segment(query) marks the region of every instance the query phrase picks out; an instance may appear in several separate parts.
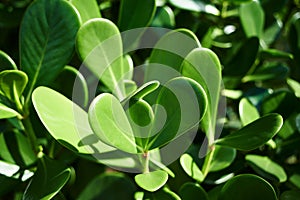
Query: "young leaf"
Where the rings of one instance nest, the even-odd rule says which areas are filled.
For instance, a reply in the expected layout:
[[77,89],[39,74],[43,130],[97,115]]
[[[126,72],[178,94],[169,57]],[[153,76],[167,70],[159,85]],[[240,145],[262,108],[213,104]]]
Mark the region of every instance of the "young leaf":
[[223,187],[221,191],[219,196],[219,200],[254,200],[252,199],[259,200],[277,200],[276,194],[274,189],[271,184],[266,181],[258,176],[250,174],[243,174],[235,177],[229,180]]
[[252,1],[248,3],[241,4],[240,9],[240,19],[244,30],[248,38],[254,36],[260,38],[260,36],[262,36],[264,25],[264,12],[259,2],[256,1]]
[[89,119],[90,124],[96,135],[104,142],[108,144],[126,152],[133,153],[137,153],[137,146],[135,142],[134,134],[131,127],[124,110],[119,101],[113,95],[106,93],[102,93],[94,99],[90,106],[88,113]]
[[83,61],[92,72],[121,100],[125,97],[125,90],[124,85],[122,81],[125,77],[123,75],[127,73],[127,69],[125,72],[123,65],[123,61],[122,42],[120,33],[116,25],[112,22],[106,19],[100,18],[92,19],[83,24],[79,30],[77,35],[76,46],[78,52],[80,56]]
[[11,58],[11,57],[4,52],[0,50],[0,71],[5,70],[13,70],[13,69],[17,70],[17,67],[15,63]]
[[215,143],[224,146],[235,148],[239,150],[245,151],[249,151],[257,148],[261,146],[270,140],[280,129],[283,123],[283,121],[282,117],[278,114],[269,114],[258,119],[232,134],[228,135],[223,138],[218,139]]
[[80,25],[79,17],[76,11],[70,3],[66,1],[56,0],[35,0],[28,8],[24,15],[21,25],[20,32],[20,61],[21,69],[28,75],[29,81],[29,86],[27,92],[27,97],[26,102],[30,101],[31,94],[35,87],[39,85],[49,84],[58,74],[69,61],[72,57],[75,43],[75,37]]
[[33,178],[27,187],[23,196],[23,200],[43,200],[50,199],[56,195],[67,182],[70,176],[71,172],[70,168],[67,168],[61,163],[51,159],[44,156],[39,160],[37,170],[34,175]]
[[122,32],[123,31],[124,31],[136,28],[145,27],[149,25],[155,13],[156,8],[155,1],[156,0],[139,1],[141,0],[122,0],[121,2],[119,14],[118,26]]
[[79,12],[82,23],[84,23],[90,19],[96,18],[100,18],[101,16],[99,8],[96,0],[84,0],[86,1],[78,0],[71,0],[71,2],[75,7],[78,11]]
[[156,171],[150,172],[149,173],[139,174],[135,176],[135,180],[138,185],[142,188],[148,191],[152,192],[156,191],[163,186],[164,186],[168,179],[168,175],[167,172],[160,170]]
[[255,167],[254,169],[255,171],[256,167],[260,170],[268,174],[270,174],[276,177],[279,181],[280,182],[284,182],[287,180],[287,176],[283,168],[278,164],[272,161],[272,160],[265,156],[254,155],[248,154],[245,158],[251,165],[251,166]]
[[204,175],[203,174],[195,162],[194,162],[192,157],[188,154],[183,154],[180,158],[180,163],[185,172],[192,178],[197,181],[201,183],[204,179]]
[[183,185],[182,186],[179,191],[179,194],[182,199],[183,200],[193,200],[198,199],[205,200],[209,200],[208,195],[204,189],[199,185],[194,183],[188,182]]
[[232,148],[224,147],[219,145],[215,145],[215,149],[212,160],[210,166],[209,171],[212,172],[219,171],[228,167],[234,160],[236,156],[236,150]]
[[16,111],[12,109],[1,103],[0,104],[0,119],[5,119],[10,118],[17,117],[21,119],[22,117],[22,115]]
[[287,79],[287,82],[291,89],[295,92],[295,97],[296,95],[299,99],[300,97],[300,83],[292,79]]
[[250,101],[245,98],[242,98],[239,104],[239,116],[240,114],[241,121],[243,125],[244,126],[254,121],[260,117],[260,116],[257,110],[250,102]]
[[23,72],[18,70],[5,70],[0,73],[0,94],[4,95],[5,96],[10,100],[13,102],[18,101],[17,98],[18,100],[21,96],[25,88],[28,81],[27,75]]

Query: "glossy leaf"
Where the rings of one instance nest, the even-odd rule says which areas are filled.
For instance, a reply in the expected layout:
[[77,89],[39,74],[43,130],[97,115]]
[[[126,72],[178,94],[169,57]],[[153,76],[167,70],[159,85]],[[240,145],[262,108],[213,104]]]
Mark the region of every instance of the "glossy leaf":
[[259,2],[253,1],[252,1],[248,3],[241,4],[240,9],[240,19],[244,30],[247,36],[248,37],[252,37],[254,36],[260,38],[260,36],[262,36],[264,25],[264,12]]
[[243,125],[244,126],[256,120],[260,117],[258,110],[245,98],[242,98],[239,104],[239,113],[241,120],[241,121]]
[[126,152],[133,153],[137,153],[137,146],[136,146],[134,134],[131,127],[126,115],[119,101],[112,95],[107,93],[103,93],[96,97],[91,104],[88,113],[89,121],[94,132],[100,139],[107,144],[115,147]]
[[83,200],[104,199],[131,199],[135,190],[136,190],[136,187],[130,179],[124,175],[120,173],[105,173],[98,176],[97,176],[90,181],[81,193],[78,198],[78,200]]
[[248,154],[245,158],[248,162],[261,170],[274,176],[280,181],[278,182],[284,182],[287,180],[287,176],[284,170],[281,166],[265,156],[254,155]]
[[175,15],[173,11],[170,7],[166,6],[162,6],[164,7],[159,7],[156,12],[155,16],[152,22],[151,26],[158,27],[162,27],[171,28],[175,26]]
[[197,182],[202,182],[204,180],[204,176],[203,174],[196,163],[194,162],[192,157],[188,154],[183,154],[180,158],[180,163],[184,171],[191,177],[195,180],[199,181]]
[[46,157],[44,157],[39,160],[37,170],[34,175],[32,180],[27,187],[23,196],[23,200],[31,199],[30,200],[50,199],[56,195],[67,182],[70,177],[71,171],[70,169],[65,167],[64,165],[59,162],[50,159]]
[[150,173],[139,174],[135,176],[135,180],[138,185],[142,188],[148,191],[152,192],[156,191],[163,186],[164,186],[168,179],[168,175],[165,171],[157,170],[159,171],[148,172]]
[[283,120],[281,116],[277,114],[269,114],[258,119],[239,130],[231,134],[217,140],[216,139],[216,144],[217,144],[234,148],[244,151],[249,151],[257,148],[261,146],[270,140],[280,129],[283,123]]
[[[79,153],[88,154],[94,153],[96,149],[101,149],[102,152],[105,152],[109,147],[97,139],[97,137],[94,137],[94,133],[90,127],[88,120],[88,114],[78,106],[68,99],[59,93],[49,88],[43,87],[38,87],[33,93],[32,98],[35,109],[40,119],[46,128],[53,137],[59,142],[63,145],[72,150]],[[83,143],[82,140],[89,140],[91,141]],[[90,147],[93,146],[94,148]]]
[[201,46],[199,41],[194,33],[187,29],[178,29],[169,32],[162,36],[156,44],[153,49],[149,58],[149,63],[146,70],[144,81],[157,80],[162,84],[175,77],[180,76],[180,68],[183,61],[186,56],[194,49]]
[[293,55],[284,51],[282,51],[275,49],[265,49],[260,52],[260,57],[263,59],[267,59],[276,58],[274,59],[279,58],[277,59],[281,58],[284,59],[291,60],[293,59]]
[[193,200],[198,199],[205,200],[209,200],[208,195],[204,189],[199,185],[194,183],[187,182],[180,188],[179,193],[179,194],[182,200]]
[[215,15],[219,15],[220,12],[219,11],[217,8],[209,4],[205,4],[203,1],[191,0],[170,0],[170,3],[175,6],[181,9],[188,10],[188,11],[201,12],[207,13]]
[[82,23],[84,23],[90,19],[96,18],[100,18],[101,16],[97,1],[95,0],[84,0],[86,1],[78,0],[71,0],[71,2],[75,7],[78,11],[79,12]]
[[122,32],[123,31],[124,31],[136,28],[145,27],[149,25],[151,21],[154,16],[156,8],[155,0],[142,1],[138,0],[122,0],[121,3],[120,7],[119,16],[118,26]]
[[119,30],[115,24],[107,19],[98,18],[96,19],[92,19],[83,24],[79,30],[77,35],[76,46],[78,52],[80,56],[83,61],[92,72],[121,100],[125,97],[125,89],[122,81],[121,81],[124,77],[123,61],[122,42]]
[[215,149],[212,160],[211,162],[209,171],[212,172],[219,171],[226,168],[231,165],[231,164],[234,160],[236,156],[236,150],[232,148],[224,147],[217,145],[215,145]]
[[22,117],[22,115],[13,109],[8,107],[5,105],[1,103],[0,104],[0,119],[5,119],[10,118],[17,117],[21,119]]
[[300,83],[292,79],[287,79],[287,82],[288,84],[295,93],[295,97],[296,95],[299,99],[300,97]]
[[248,200],[252,200],[254,199],[259,200],[277,200],[276,194],[273,187],[272,188],[271,184],[266,181],[258,176],[250,174],[243,174],[235,177],[229,180],[223,187],[221,191],[219,196],[219,200],[241,200],[239,199]]
[[19,99],[23,92],[25,88],[28,81],[27,75],[23,72],[18,70],[5,70],[0,73],[0,94],[1,94],[5,96],[9,99],[14,102],[18,100],[15,99]]
[[47,84],[54,80],[57,75],[70,60],[73,54],[76,34],[80,25],[79,17],[75,9],[67,1],[55,0],[50,1],[46,0],[37,0],[32,3],[25,13],[21,24],[20,33],[20,62],[21,68],[28,76],[29,80],[29,84],[27,92],[28,95],[26,101],[30,100],[31,93],[36,86]]
[[17,70],[17,67],[15,63],[9,55],[8,55],[4,52],[0,50],[0,68],[1,72],[3,70],[13,70],[13,69]]
[[209,143],[213,143],[215,133],[217,113],[218,108],[220,91],[221,83],[221,66],[218,58],[215,53],[208,49],[202,48],[197,48],[190,53],[186,58],[181,67],[182,74],[187,77],[191,78],[199,83],[204,89],[207,96],[208,102],[208,106],[207,111],[201,123],[204,130],[209,139]]

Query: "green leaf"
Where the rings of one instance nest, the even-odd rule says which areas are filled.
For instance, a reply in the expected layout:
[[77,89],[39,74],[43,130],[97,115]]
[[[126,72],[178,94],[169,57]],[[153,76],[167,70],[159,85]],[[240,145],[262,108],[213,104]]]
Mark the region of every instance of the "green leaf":
[[260,38],[260,36],[262,36],[264,25],[264,12],[259,2],[256,1],[252,1],[248,3],[241,4],[240,9],[240,17],[241,23],[245,32],[247,37],[249,38],[254,36]]
[[136,189],[136,187],[130,179],[123,174],[119,173],[105,173],[98,176],[91,180],[81,193],[78,198],[78,200],[85,200],[106,199],[131,199]]
[[120,33],[116,25],[112,22],[107,19],[98,18],[89,20],[81,26],[77,34],[76,47],[80,57],[87,66],[118,98],[122,100],[125,96],[125,90],[123,82],[125,71],[123,65],[122,46],[122,42]]
[[121,3],[120,7],[119,16],[118,26],[122,32],[123,31],[124,31],[136,28],[145,27],[149,25],[155,13],[156,8],[155,1],[156,0],[139,1],[141,0],[122,0]]
[[70,169],[65,167],[64,165],[59,162],[50,159],[44,156],[40,159],[38,163],[37,170],[34,175],[32,180],[27,187],[23,196],[23,200],[45,200],[50,199],[56,195],[67,182],[70,177],[71,171]]
[[79,12],[82,23],[84,23],[90,19],[96,18],[100,18],[101,16],[99,8],[96,0],[84,0],[86,1],[78,0],[71,0],[71,2],[75,7],[78,11]]
[[0,94],[4,95],[5,96],[10,100],[13,102],[18,101],[17,98],[18,100],[21,96],[25,88],[28,81],[27,75],[23,72],[18,70],[5,70],[0,73]]
[[170,3],[174,6],[179,8],[182,9],[195,12],[202,12],[215,15],[219,15],[220,13],[220,12],[217,8],[212,5],[208,4],[206,4],[202,1],[194,0],[170,0]]
[[288,191],[284,191],[280,196],[280,200],[294,200],[298,198],[299,198],[300,194],[300,190],[290,190]]
[[130,80],[124,80],[124,84],[126,96],[130,96],[131,95],[137,90],[137,86],[135,82]]
[[183,76],[191,78],[199,83],[204,89],[207,95],[208,103],[207,111],[203,118],[201,123],[204,130],[209,139],[209,143],[212,144],[214,140],[215,131],[218,106],[219,102],[220,89],[221,85],[221,66],[218,58],[216,54],[211,51],[211,50],[203,48],[197,48],[190,53],[186,58],[181,67],[181,69]]
[[272,188],[271,184],[266,181],[258,176],[250,174],[244,174],[236,176],[228,181],[223,187],[221,191],[219,196],[219,200],[254,200],[252,199],[259,200],[277,200],[276,194],[273,187]]
[[266,173],[270,174],[276,177],[279,181],[280,182],[284,182],[287,180],[287,176],[283,168],[278,164],[272,161],[272,160],[265,156],[253,155],[249,154],[244,158],[252,165],[253,165]]
[[234,160],[236,156],[236,150],[232,148],[225,147],[217,145],[215,145],[215,149],[212,160],[211,162],[209,171],[212,172],[219,171],[226,168],[231,165],[231,164]]
[[[93,132],[89,125],[88,118],[88,114],[78,106],[68,99],[59,93],[49,88],[43,87],[39,87],[33,92],[32,96],[33,104],[38,115],[40,119],[46,128],[53,137],[59,142],[63,145],[72,150],[79,153],[87,154],[91,154],[95,152],[95,149],[101,149],[101,152],[105,152],[108,146],[101,142],[95,137]],[[89,142],[82,142],[83,139],[88,140],[92,140]]]
[[1,103],[0,104],[0,119],[5,119],[9,118],[18,117],[20,120],[22,117],[22,115],[13,109],[8,107],[5,105]]
[[10,163],[15,164],[23,168],[25,168],[35,163],[37,159],[35,153],[34,153],[28,140],[23,134],[17,131],[13,131],[15,132],[7,132],[0,134],[0,155],[2,159]]
[[150,192],[152,193],[148,192],[146,193],[144,199],[147,200],[149,199],[154,200],[181,200],[181,199],[177,194],[166,187],[163,187],[162,189],[156,192]]
[[300,83],[292,79],[287,79],[287,82],[291,89],[295,92],[295,96],[299,98],[300,98]]
[[162,84],[175,77],[180,76],[180,67],[185,57],[194,49],[201,46],[198,40],[196,35],[191,31],[187,29],[178,29],[169,32],[162,36],[156,44],[153,49],[149,58],[149,62],[145,74],[145,82],[152,80],[158,80]]
[[168,179],[168,175],[167,172],[159,170],[158,171],[148,172],[150,173],[139,174],[135,176],[135,180],[137,184],[138,185],[142,188],[148,191],[152,192],[156,191],[163,186],[164,186]]
[[132,59],[130,55],[126,54],[124,57],[123,61],[124,77],[122,78],[129,80],[131,80],[133,77],[134,68],[134,64]]
[[198,199],[205,200],[209,200],[208,195],[204,189],[199,185],[194,183],[193,183],[188,182],[183,185],[182,186],[179,191],[179,194],[182,200],[193,200]]
[[106,93],[102,93],[94,99],[90,106],[88,113],[89,119],[91,126],[95,133],[103,142],[126,152],[133,153],[137,153],[137,146],[135,142],[135,137],[129,122],[125,113],[119,101],[113,95]]
[[283,121],[282,117],[278,114],[269,114],[267,115],[262,117],[258,119],[239,130],[231,134],[217,140],[216,139],[216,144],[217,144],[234,148],[244,151],[249,151],[257,148],[261,146],[270,140],[280,129],[283,123]]
[[170,7],[166,6],[162,6],[164,7],[159,7],[156,11],[156,13],[151,25],[151,26],[158,27],[162,27],[171,28],[175,26],[175,15],[173,11]]
[[289,182],[290,182],[294,185],[299,189],[300,189],[300,174],[298,173],[293,173],[289,178]]
[[259,54],[261,59],[281,59],[279,58],[284,59],[291,60],[293,59],[293,55],[290,53],[283,51],[282,51],[275,49],[265,49],[259,52],[261,53]]
[[15,63],[11,58],[11,57],[4,52],[0,50],[0,71],[5,70],[10,70],[14,69],[17,70],[17,67]]
[[256,120],[260,117],[259,113],[255,106],[251,104],[249,100],[245,98],[242,98],[239,104],[239,113],[241,121],[243,125],[244,126]]
[[21,24],[20,33],[20,61],[21,69],[28,75],[29,81],[29,86],[27,92],[27,97],[26,102],[30,101],[31,93],[36,86],[48,84],[55,79],[55,78],[63,68],[70,60],[73,54],[76,34],[79,28],[80,24],[79,18],[76,11],[70,3],[66,1],[56,0],[36,0],[30,5],[25,13]]
[[[149,140],[148,148],[151,149],[162,146],[182,135],[186,133],[193,128],[197,127],[206,112],[207,108],[207,97],[202,86],[195,81],[189,78],[183,77],[180,77],[169,80],[158,93],[154,107],[154,119],[153,126],[150,133]],[[190,98],[185,98],[188,96]]]
[[204,175],[203,174],[196,163],[194,161],[192,157],[188,154],[183,154],[180,158],[180,163],[184,171],[192,178],[197,181],[201,183],[204,179]]

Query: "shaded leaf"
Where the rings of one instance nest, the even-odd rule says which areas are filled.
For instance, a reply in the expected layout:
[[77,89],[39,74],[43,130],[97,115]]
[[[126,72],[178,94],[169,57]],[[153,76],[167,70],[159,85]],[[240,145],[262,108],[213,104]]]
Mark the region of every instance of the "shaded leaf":
[[188,182],[183,185],[182,186],[179,191],[179,194],[182,200],[193,200],[198,199],[205,200],[209,200],[208,195],[204,189],[199,185],[194,183],[193,183]]
[[10,70],[14,69],[17,70],[17,67],[15,63],[9,55],[8,55],[4,52],[0,50],[0,71],[5,70]]

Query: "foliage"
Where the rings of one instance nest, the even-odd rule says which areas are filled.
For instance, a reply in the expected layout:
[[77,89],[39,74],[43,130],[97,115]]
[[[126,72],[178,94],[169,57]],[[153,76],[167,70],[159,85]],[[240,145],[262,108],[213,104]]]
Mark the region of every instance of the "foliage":
[[[145,0],[15,0],[0,1],[0,199],[137,199],[217,199],[298,199],[300,191],[299,149],[300,137],[300,67],[300,1],[279,0],[275,3],[271,0]],[[149,34],[153,40],[148,44]],[[143,27],[157,27],[149,29]]]

